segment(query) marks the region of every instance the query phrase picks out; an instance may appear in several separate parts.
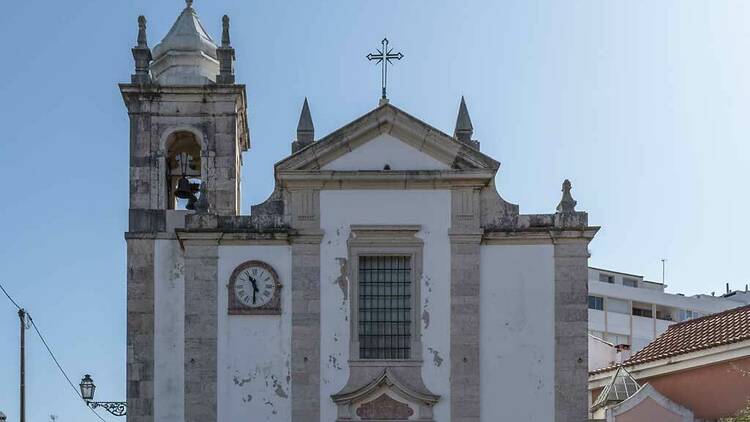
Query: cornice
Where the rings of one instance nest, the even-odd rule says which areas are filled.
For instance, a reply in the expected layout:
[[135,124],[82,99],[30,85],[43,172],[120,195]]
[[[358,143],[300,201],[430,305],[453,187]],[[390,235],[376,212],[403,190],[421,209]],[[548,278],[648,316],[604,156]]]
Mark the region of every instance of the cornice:
[[435,170],[413,171],[318,171],[293,170],[277,172],[277,179],[282,187],[288,189],[317,189],[326,190],[359,189],[448,189],[456,187],[470,187],[481,188],[489,185],[496,174],[491,170]]

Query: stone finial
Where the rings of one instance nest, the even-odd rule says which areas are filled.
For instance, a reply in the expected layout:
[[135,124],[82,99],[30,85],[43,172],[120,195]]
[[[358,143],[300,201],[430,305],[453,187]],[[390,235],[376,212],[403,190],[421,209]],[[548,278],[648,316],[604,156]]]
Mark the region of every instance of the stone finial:
[[575,207],[577,203],[573,198],[571,194],[572,184],[567,178],[563,183],[562,188],[563,195],[561,200],[557,208],[557,213],[571,213],[576,212]]
[[192,8],[193,2],[193,0],[186,0],[186,8]]
[[147,22],[145,16],[142,15],[138,17],[139,30],[137,40],[137,47],[146,48],[148,47],[147,42],[146,26]]
[[297,128],[297,140],[292,145],[292,151],[293,153],[313,143],[314,141],[314,127],[307,98],[305,98],[301,112]]
[[146,23],[147,23],[145,16],[138,16],[138,23],[139,29],[137,39],[137,45],[131,50],[135,61],[135,73],[131,77],[131,82],[135,84],[147,84],[151,82],[150,73],[150,65],[153,58],[147,43]]
[[222,24],[223,28],[222,37],[222,47],[230,47],[231,43],[229,30],[230,26],[230,19],[227,14],[222,17]]
[[219,62],[220,72],[217,76],[216,82],[220,84],[235,84],[235,72],[234,68],[235,56],[235,50],[231,47],[231,43],[229,30],[230,18],[225,14],[222,19],[223,30],[221,47],[216,50]]
[[210,204],[208,198],[208,193],[207,184],[205,181],[201,183],[199,191],[200,195],[198,199],[195,204],[194,208],[197,214],[210,214]]
[[464,97],[462,96],[455,127],[454,136],[457,140],[470,146],[478,150],[479,148],[479,142],[472,140],[473,132],[474,131],[473,126]]

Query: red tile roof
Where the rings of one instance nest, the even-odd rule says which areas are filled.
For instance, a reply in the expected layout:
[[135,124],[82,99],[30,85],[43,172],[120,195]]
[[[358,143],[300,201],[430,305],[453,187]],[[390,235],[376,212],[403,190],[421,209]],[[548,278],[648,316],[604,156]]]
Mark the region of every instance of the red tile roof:
[[[668,327],[667,331],[630,358],[623,362],[623,366],[630,366],[706,349],[750,339],[750,305],[674,324]],[[609,367],[592,371],[591,374],[609,371],[616,367]]]

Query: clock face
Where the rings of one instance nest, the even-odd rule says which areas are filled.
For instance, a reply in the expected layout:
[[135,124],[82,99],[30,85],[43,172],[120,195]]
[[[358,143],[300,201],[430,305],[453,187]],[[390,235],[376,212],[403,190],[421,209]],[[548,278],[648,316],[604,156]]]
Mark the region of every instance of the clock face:
[[235,280],[234,287],[234,293],[238,302],[250,308],[257,308],[268,304],[274,297],[276,293],[276,284],[275,275],[262,266],[250,266],[240,271]]

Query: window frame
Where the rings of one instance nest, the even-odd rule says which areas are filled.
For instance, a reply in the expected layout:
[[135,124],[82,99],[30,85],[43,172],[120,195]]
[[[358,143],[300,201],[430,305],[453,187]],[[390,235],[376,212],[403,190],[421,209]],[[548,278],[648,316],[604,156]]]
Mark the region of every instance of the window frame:
[[[421,230],[421,226],[415,225],[351,225],[351,234],[347,242],[348,248],[348,274],[350,282],[350,355],[349,362],[366,366],[373,365],[380,366],[398,364],[421,364],[422,360],[421,327],[421,322],[419,310],[421,306],[421,286],[423,259],[423,241],[415,236]],[[391,257],[392,256],[409,257],[411,265],[411,276],[410,350],[408,359],[365,359],[360,357],[359,326],[359,256]]]
[[[604,297],[590,294],[589,296],[588,294],[588,308],[589,310],[593,310],[604,311]],[[597,302],[601,303],[601,308],[591,307],[591,299],[594,299],[595,303]]]

